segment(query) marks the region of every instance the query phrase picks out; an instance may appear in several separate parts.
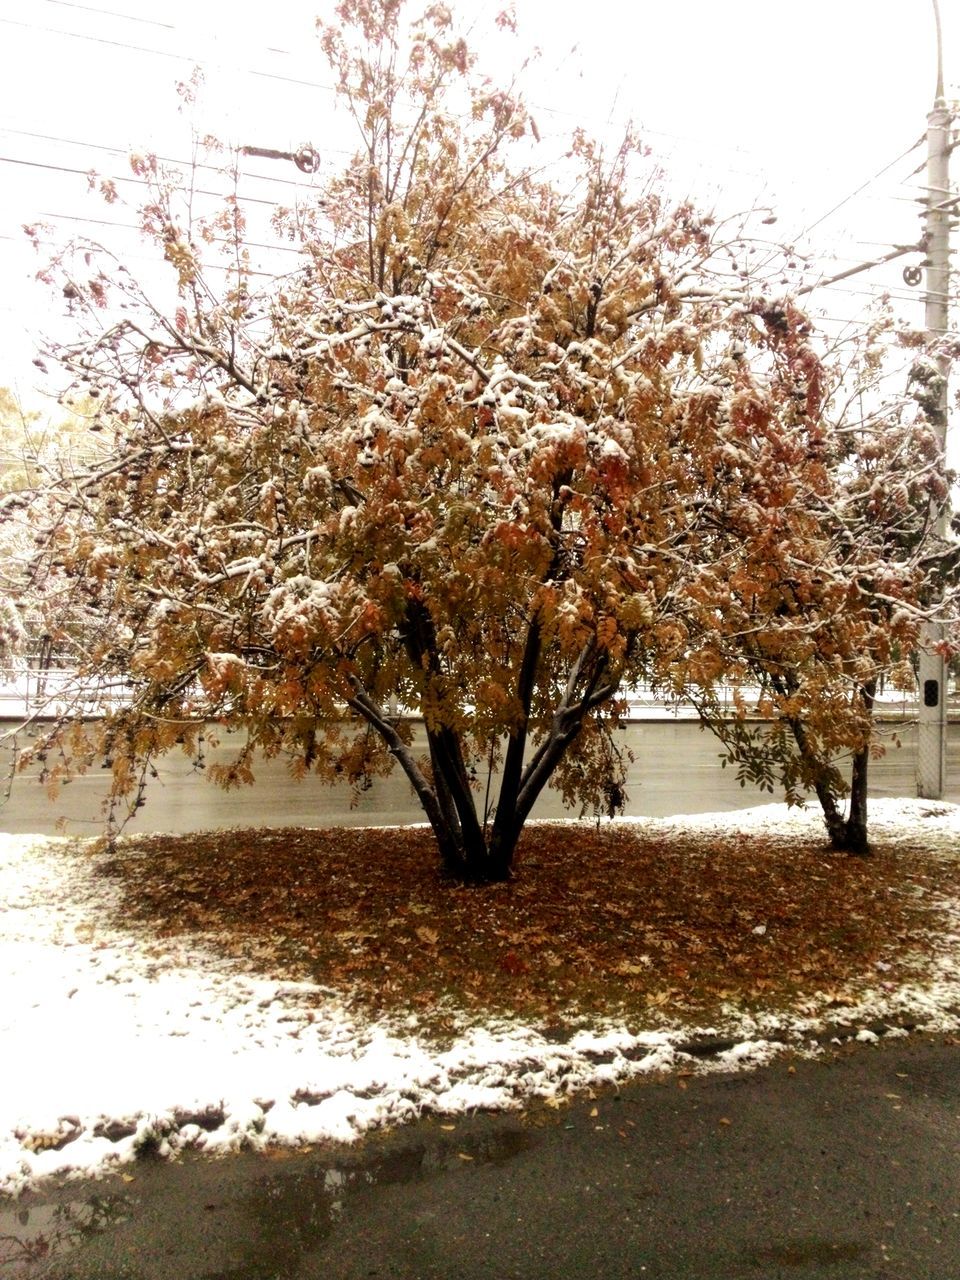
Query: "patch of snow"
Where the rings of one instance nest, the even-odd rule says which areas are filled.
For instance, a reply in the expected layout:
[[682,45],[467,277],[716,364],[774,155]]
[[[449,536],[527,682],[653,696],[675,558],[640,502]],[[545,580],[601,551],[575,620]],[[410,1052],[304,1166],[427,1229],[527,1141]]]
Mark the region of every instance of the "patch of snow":
[[[0,1192],[16,1194],[44,1177],[97,1173],[131,1162],[146,1148],[168,1156],[190,1146],[212,1153],[331,1140],[350,1141],[375,1127],[406,1122],[427,1111],[450,1115],[482,1109],[518,1108],[537,1098],[558,1106],[573,1092],[673,1068],[732,1071],[756,1067],[789,1046],[812,1048],[828,1021],[870,1041],[876,1024],[912,1024],[944,1031],[960,1027],[960,921],[942,937],[926,982],[896,987],[879,973],[855,1005],[817,1009],[789,1021],[732,1010],[722,1027],[592,1025],[557,1044],[534,1028],[501,1020],[465,1029],[442,1051],[420,1038],[415,1018],[399,1026],[361,1020],[347,1012],[336,993],[312,984],[269,981],[177,939],[146,939],[110,924],[117,903],[108,882],[94,876],[97,855],[82,845],[61,839],[0,835],[0,1046]],[[960,806],[916,800],[879,800],[871,804],[872,829],[886,841],[925,842],[934,857],[956,856],[960,848]],[[644,822],[647,828],[777,834],[820,833],[819,811],[766,804],[752,810]],[[683,1052],[682,1045],[700,1037],[721,1037],[733,1046],[703,1061]]]

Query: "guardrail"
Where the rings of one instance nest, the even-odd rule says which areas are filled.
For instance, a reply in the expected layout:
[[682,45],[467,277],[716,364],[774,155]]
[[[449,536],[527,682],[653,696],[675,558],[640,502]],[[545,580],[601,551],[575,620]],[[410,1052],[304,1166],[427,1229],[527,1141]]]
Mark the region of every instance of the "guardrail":
[[[629,707],[629,717],[633,719],[646,717],[688,719],[696,716],[696,711],[689,703],[659,696],[651,690],[635,689],[625,694]],[[874,715],[881,719],[906,720],[915,719],[919,713],[919,697],[896,690],[877,696],[874,706]],[[759,688],[742,688],[724,687],[716,692],[720,715],[733,716],[739,699],[746,706],[748,715],[755,714],[760,696]],[[947,694],[947,715],[949,720],[960,720],[960,690]]]
[[[125,702],[130,690],[119,681],[105,682],[98,686],[79,689],[76,683],[76,672],[71,668],[25,666],[0,666],[0,719],[55,716],[66,706],[79,705],[90,716],[102,714],[105,707]],[[689,703],[661,696],[648,687],[637,687],[625,693],[631,719],[645,718],[688,719],[697,715]],[[918,716],[919,698],[897,690],[877,696],[874,713],[881,718],[907,720]],[[760,695],[759,687],[742,687],[736,690],[731,686],[718,689],[718,701],[721,712],[732,715],[739,700],[746,705],[749,711],[755,711]],[[948,719],[960,719],[960,690],[955,690],[947,696]]]
[[24,666],[16,667],[0,667],[0,719],[25,719],[31,717],[56,717],[65,707],[79,705],[85,713],[94,716],[103,713],[106,706],[123,702],[129,695],[129,690],[119,682],[113,681],[78,688],[76,672],[71,668]]

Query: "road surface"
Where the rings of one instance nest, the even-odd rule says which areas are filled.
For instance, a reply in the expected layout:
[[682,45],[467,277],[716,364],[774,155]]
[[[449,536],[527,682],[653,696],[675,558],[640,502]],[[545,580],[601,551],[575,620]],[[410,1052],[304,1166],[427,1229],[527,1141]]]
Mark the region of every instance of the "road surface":
[[133,1181],[68,1184],[60,1191],[0,1206],[0,1235],[17,1238],[25,1249],[46,1238],[48,1257],[7,1273],[28,1280],[443,1280],[895,1280],[946,1280],[960,1274],[960,1054],[948,1039],[913,1038],[835,1049],[816,1062],[784,1057],[758,1073],[669,1077],[578,1100],[567,1108],[419,1123],[348,1147],[273,1158],[252,1155],[132,1166]]

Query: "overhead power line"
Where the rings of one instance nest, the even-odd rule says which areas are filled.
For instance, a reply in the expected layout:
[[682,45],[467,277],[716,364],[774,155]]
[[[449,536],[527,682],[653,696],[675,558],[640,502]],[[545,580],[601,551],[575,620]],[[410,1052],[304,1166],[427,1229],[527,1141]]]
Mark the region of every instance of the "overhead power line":
[[[58,172],[73,174],[89,178],[90,171],[69,166],[59,165],[16,157],[0,155],[0,163],[6,163]],[[272,208],[276,207],[276,201],[260,197],[238,194],[237,199],[242,202],[264,205]],[[110,181],[136,185],[148,185],[143,178],[110,175]],[[195,188],[196,194],[209,196],[220,199],[224,198],[224,193],[201,188]]]
[[[125,230],[139,233],[142,229],[134,223],[94,218],[74,214],[51,212],[42,212],[37,214],[37,221],[52,219],[113,228],[119,230]],[[245,248],[256,248],[284,253],[301,255],[305,251],[298,246],[278,243],[265,243],[244,238],[241,245]],[[218,236],[214,238],[213,243],[234,244],[230,238]]]
[[[2,22],[28,30],[36,30],[72,39],[91,41],[122,49],[154,55],[199,66],[210,66],[210,60],[175,51],[142,45],[85,32],[44,26],[14,19],[0,18]],[[174,24],[123,12],[79,3],[75,0],[44,0],[49,4],[107,17],[118,18],[171,31],[179,30]],[[334,85],[319,80],[231,64],[231,69],[249,75],[313,89],[333,95],[338,91]],[[830,216],[918,146],[922,139],[897,157],[859,188],[798,234],[804,235]],[[643,127],[642,132],[650,136],[668,139],[684,145],[715,151],[715,143],[666,131]],[[531,107],[538,112],[558,117],[571,116],[571,112],[562,108],[549,107],[542,103],[533,103]],[[718,173],[734,174],[754,171],[738,169],[728,163],[714,166]],[[752,153],[741,147],[727,148],[734,156],[749,160]],[[291,50],[265,45],[267,51],[287,57],[296,56]]]
[[926,135],[922,135],[904,151],[885,165],[878,171],[813,222],[800,231],[795,238],[798,240],[809,234],[809,232],[825,221],[864,191],[897,164],[903,160],[924,143]]
[[[219,263],[205,263],[204,270],[237,274],[241,274],[245,277],[259,277],[276,281],[297,277],[297,272],[273,272],[250,268],[238,273],[236,266]],[[126,255],[129,261],[143,262],[158,266],[164,264],[161,256],[153,257],[143,254]],[[56,249],[62,247],[57,241],[40,238],[35,242],[43,247]],[[22,244],[21,238],[0,232],[0,242],[10,242],[16,244]]]
[[115,17],[142,24],[159,27],[170,30],[176,29],[173,24],[109,9],[105,9],[79,3],[74,0],[45,0],[46,3],[67,8],[81,10],[103,16]]
[[[0,23],[28,30],[96,43],[125,50],[149,54],[201,67],[210,65],[210,59],[197,58],[188,54],[144,46],[93,34],[40,25],[0,16]],[[334,85],[246,67],[232,67],[248,74],[284,82],[297,84],[334,95],[336,91]]]
[[[111,145],[8,127],[0,125],[0,133],[18,137],[30,138],[68,146],[101,151],[126,158],[130,155],[130,148],[117,147]],[[252,180],[293,186],[302,188],[305,184],[302,180],[279,177],[272,174],[258,174],[243,170],[237,170],[237,176]],[[166,164],[171,164],[187,168],[203,169],[217,173],[224,172],[222,167],[201,161],[187,160],[158,154],[157,159]],[[347,156],[351,154],[347,149],[325,147],[325,154]]]
[[[0,21],[10,26],[57,35],[70,39],[86,40],[116,48],[173,59],[193,65],[208,65],[208,60],[193,58],[188,54],[81,31],[62,29],[4,17]],[[922,134],[916,141],[803,229],[796,238],[805,236],[859,196],[924,143]],[[179,29],[173,23],[71,0],[44,0],[46,4],[112,19],[118,19],[171,32]],[[806,286],[801,292],[822,288],[890,261],[915,249],[898,247],[889,254],[854,265],[814,285]],[[303,86],[332,94],[337,91],[333,85],[248,67],[233,67],[247,74]],[[83,146],[120,156],[126,154],[124,149],[20,130],[2,130],[19,136],[36,138],[69,146]],[[69,166],[10,156],[0,156],[0,162],[88,177],[87,171]],[[306,185],[296,180],[244,172],[241,176],[256,181],[274,182],[301,188]],[[707,146],[704,141],[646,128],[647,135],[669,138],[686,145]],[[164,163],[218,171],[216,166],[161,157]],[[554,117],[569,115],[562,109],[535,103],[535,110]],[[275,201],[253,196],[237,196],[241,201],[273,208]],[[738,146],[729,149],[737,157],[748,158],[751,153]],[[118,177],[115,181],[144,185],[143,180],[133,177]],[[197,194],[221,198],[224,193],[199,189]],[[271,48],[271,52],[293,57],[289,50]],[[350,154],[345,150],[326,148],[329,153]],[[907,202],[913,202],[909,196],[889,196]],[[97,221],[73,216],[74,221]],[[38,216],[70,217],[50,214]],[[731,172],[728,165],[722,171]]]
[[[231,170],[226,161],[221,165],[158,154],[157,160],[187,170],[203,170],[229,177],[236,177],[267,184],[289,186],[301,190],[308,189],[312,185],[299,178],[283,178],[273,172],[257,173],[242,169]],[[56,145],[103,152],[117,157],[129,158],[131,148],[6,126],[0,126],[0,134],[54,143]],[[822,251],[820,255],[821,259],[847,260],[851,263],[861,263],[861,255]],[[53,163],[23,158],[11,159],[11,162],[37,165],[54,169]],[[349,149],[325,146],[325,154],[332,156],[350,156]],[[859,241],[853,242],[868,247],[889,248],[889,241]],[[65,171],[76,173],[88,172],[62,166]],[[124,174],[123,181],[131,181]]]
[[[169,30],[178,30],[175,24],[164,22],[134,14],[78,3],[74,0],[45,0],[45,3],[51,4],[72,9],[76,9],[102,16],[120,18],[124,20],[140,24],[154,26]],[[287,56],[293,56],[291,51],[270,46],[265,46],[267,51]]]
[[[199,58],[183,53],[111,39],[91,33],[46,27],[14,19],[0,18],[0,21],[25,29],[42,31],[73,39],[86,40],[132,51],[146,53],[203,67],[210,65],[210,59]],[[230,69],[249,75],[317,90],[335,96],[338,91],[335,85],[314,79],[230,64]],[[674,133],[669,131],[641,126],[641,133],[652,137],[668,139],[681,144],[716,153],[716,142]],[[66,0],[45,0],[47,2],[106,16],[117,16],[134,21],[147,23],[171,30],[179,30],[176,26],[92,6],[70,3]],[[583,116],[568,109],[547,106],[543,103],[530,103],[531,109],[540,114],[583,120]],[[727,163],[713,166],[717,172],[728,174],[754,174],[756,169],[739,169]],[[732,146],[726,148],[733,156],[749,161],[755,154],[742,147]],[[270,46],[264,46],[269,52],[292,58],[296,56],[291,50]],[[760,157],[756,157],[758,166],[762,163]],[[898,162],[894,160],[889,167]]]
[[21,21],[0,16],[0,23],[11,26],[87,41],[137,52],[142,52],[183,62],[197,63],[187,55],[129,43],[87,33],[71,31]]

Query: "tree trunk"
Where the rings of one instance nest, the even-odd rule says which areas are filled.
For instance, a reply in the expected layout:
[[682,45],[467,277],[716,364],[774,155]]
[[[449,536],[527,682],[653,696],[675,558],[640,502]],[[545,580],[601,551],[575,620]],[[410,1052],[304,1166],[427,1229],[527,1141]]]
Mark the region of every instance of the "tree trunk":
[[[828,779],[828,767],[811,748],[803,722],[795,718],[789,718],[788,723],[800,754],[815,779],[814,789],[820,804],[832,849],[864,857],[870,852],[867,827],[867,788],[871,732],[867,733],[865,742],[853,757],[848,817],[844,817],[836,801],[836,797]],[[871,723],[877,682],[875,678],[860,686],[858,694],[869,725]],[[778,692],[795,693],[800,685],[788,676],[784,679],[774,678],[773,683]]]
[[815,792],[821,807],[831,847],[835,849],[841,849],[845,847],[847,825],[846,821],[837,805],[834,794],[826,783],[819,781],[815,784]]
[[[818,781],[814,786],[822,809],[831,847],[835,850],[858,856],[867,856],[870,852],[868,833],[868,775],[870,755],[870,732],[865,742],[854,754],[852,766],[850,796],[848,815],[844,817],[837,805],[834,794],[826,782]],[[876,690],[876,680],[870,680],[858,690],[867,719],[871,722]],[[817,762],[810,751],[802,725],[798,722],[790,722],[794,737],[801,751],[815,767]]]
[[[849,815],[846,821],[845,841],[843,847],[846,851],[859,856],[866,856],[871,852],[868,836],[868,774],[870,755],[870,735],[869,731],[866,740],[853,758]],[[867,718],[871,723],[877,684],[875,678],[860,687],[859,695]]]
[[854,757],[852,772],[849,814],[846,820],[843,842],[839,846],[834,842],[834,847],[858,856],[864,856],[870,853],[867,824],[867,787],[869,756],[869,744],[860,749]]
[[814,790],[821,808],[831,847],[835,849],[841,849],[845,847],[847,823],[837,803],[835,792],[828,779],[828,772],[822,760],[810,746],[805,727],[802,721],[791,716],[788,721],[794,741],[807,768],[814,777]]
[[511,738],[493,822],[489,829],[481,822],[465,764],[461,741],[456,732],[445,726],[427,727],[432,778],[426,774],[384,710],[368,695],[358,680],[352,681],[353,693],[347,704],[383,738],[410,781],[433,829],[444,873],[466,884],[482,884],[509,880],[520,835],[538,797],[582,727],[586,714],[616,693],[615,681],[598,686],[606,661],[598,663],[579,699],[574,699],[574,687],[584,668],[581,660],[571,675],[567,692],[554,714],[551,728],[527,762],[523,760],[536,659],[541,647],[540,629],[534,624],[528,637],[520,687],[524,715]]
[[518,800],[523,774],[530,709],[535,685],[537,665],[542,651],[541,628],[535,619],[528,629],[518,681],[517,695],[520,706],[520,718],[510,735],[505,757],[494,821],[492,845],[497,851],[498,860],[505,858],[507,867],[512,860],[512,849],[518,835],[514,835],[507,852],[506,827],[510,825]]

